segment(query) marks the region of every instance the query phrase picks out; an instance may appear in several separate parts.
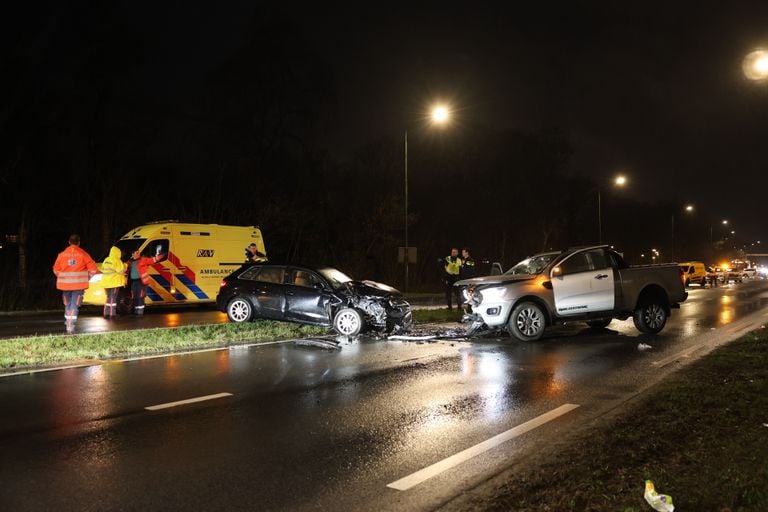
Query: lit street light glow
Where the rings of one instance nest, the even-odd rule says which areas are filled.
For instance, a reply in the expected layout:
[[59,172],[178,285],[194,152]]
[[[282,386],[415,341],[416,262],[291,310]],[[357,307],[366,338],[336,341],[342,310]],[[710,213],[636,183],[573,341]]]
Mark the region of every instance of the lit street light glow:
[[692,212],[694,210],[694,206],[692,205],[687,205],[685,208],[686,211],[688,212]]
[[759,49],[751,52],[745,57],[742,64],[742,68],[745,76],[750,80],[759,81],[768,78],[768,54],[765,50]]
[[443,124],[448,121],[450,116],[450,112],[446,106],[442,105],[438,105],[433,107],[431,115],[432,121],[439,124]]
[[623,186],[627,183],[627,179],[624,175],[620,175],[615,178],[615,184],[618,186]]

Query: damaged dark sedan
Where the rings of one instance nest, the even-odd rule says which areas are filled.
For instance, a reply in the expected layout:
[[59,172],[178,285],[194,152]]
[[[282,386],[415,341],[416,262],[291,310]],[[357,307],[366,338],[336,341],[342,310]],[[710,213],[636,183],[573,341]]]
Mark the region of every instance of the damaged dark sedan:
[[264,264],[244,264],[223,280],[217,299],[217,307],[227,314],[231,322],[243,322],[259,319],[269,319],[332,327],[339,335],[354,336],[368,330],[392,332],[408,331],[412,323],[412,311],[408,302],[403,299],[399,291],[387,285],[371,281],[355,281],[337,269],[326,267],[316,267]]

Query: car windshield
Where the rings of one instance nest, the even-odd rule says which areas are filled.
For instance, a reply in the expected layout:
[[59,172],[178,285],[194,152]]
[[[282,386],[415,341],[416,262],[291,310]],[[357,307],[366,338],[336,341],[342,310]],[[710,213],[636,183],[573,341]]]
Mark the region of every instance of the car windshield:
[[336,289],[340,287],[345,283],[352,281],[350,277],[338,270],[333,268],[324,268],[318,270],[321,275],[329,282],[333,289]]
[[505,272],[506,275],[512,275],[516,274],[523,275],[535,275],[541,273],[548,264],[550,263],[556,258],[558,254],[541,254],[526,259],[520,262]]

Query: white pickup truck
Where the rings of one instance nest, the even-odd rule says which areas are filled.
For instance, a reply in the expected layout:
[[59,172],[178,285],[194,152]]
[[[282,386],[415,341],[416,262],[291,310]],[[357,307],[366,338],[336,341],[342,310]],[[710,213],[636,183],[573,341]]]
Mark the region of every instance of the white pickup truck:
[[463,321],[472,323],[467,331],[470,335],[489,329],[493,330],[505,328],[512,336],[523,341],[539,340],[547,326],[569,322],[583,321],[593,328],[604,328],[615,318],[624,320],[632,316],[636,328],[644,333],[659,333],[664,327],[673,307],[678,308],[688,295],[684,287],[684,278],[678,264],[631,266],[627,265],[621,256],[607,246],[600,245],[538,254],[517,264],[501,275],[474,278],[457,282],[472,311]]

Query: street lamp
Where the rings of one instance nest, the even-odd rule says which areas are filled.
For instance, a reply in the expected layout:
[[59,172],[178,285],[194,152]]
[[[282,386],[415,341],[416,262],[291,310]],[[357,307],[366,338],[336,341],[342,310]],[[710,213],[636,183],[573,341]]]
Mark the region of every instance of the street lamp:
[[[409,240],[408,221],[409,217],[408,208],[408,132],[406,128],[404,135],[404,221],[405,235],[404,262],[405,270],[404,291],[408,293],[409,283]],[[433,125],[445,125],[450,119],[451,111],[448,106],[441,104],[436,104],[431,109],[429,117]]]
[[745,75],[749,80],[760,81],[768,78],[768,52],[762,49],[758,49],[747,54],[742,63],[742,69]]
[[[675,262],[675,251],[674,253],[675,248],[674,244],[675,230],[675,215],[673,212],[671,219],[671,262]],[[688,204],[684,207],[684,211],[691,214],[694,210],[694,205]]]
[[[602,211],[601,202],[601,186],[598,186],[597,190],[598,198],[598,216],[599,238],[599,244],[602,244],[602,222],[601,209]],[[613,181],[613,185],[617,187],[621,187],[626,186],[627,180],[626,176],[622,175],[617,175]]]
[[[710,224],[710,245],[714,244],[713,243],[713,224]],[[729,221],[727,220],[722,220],[721,223],[724,226],[729,224]]]

